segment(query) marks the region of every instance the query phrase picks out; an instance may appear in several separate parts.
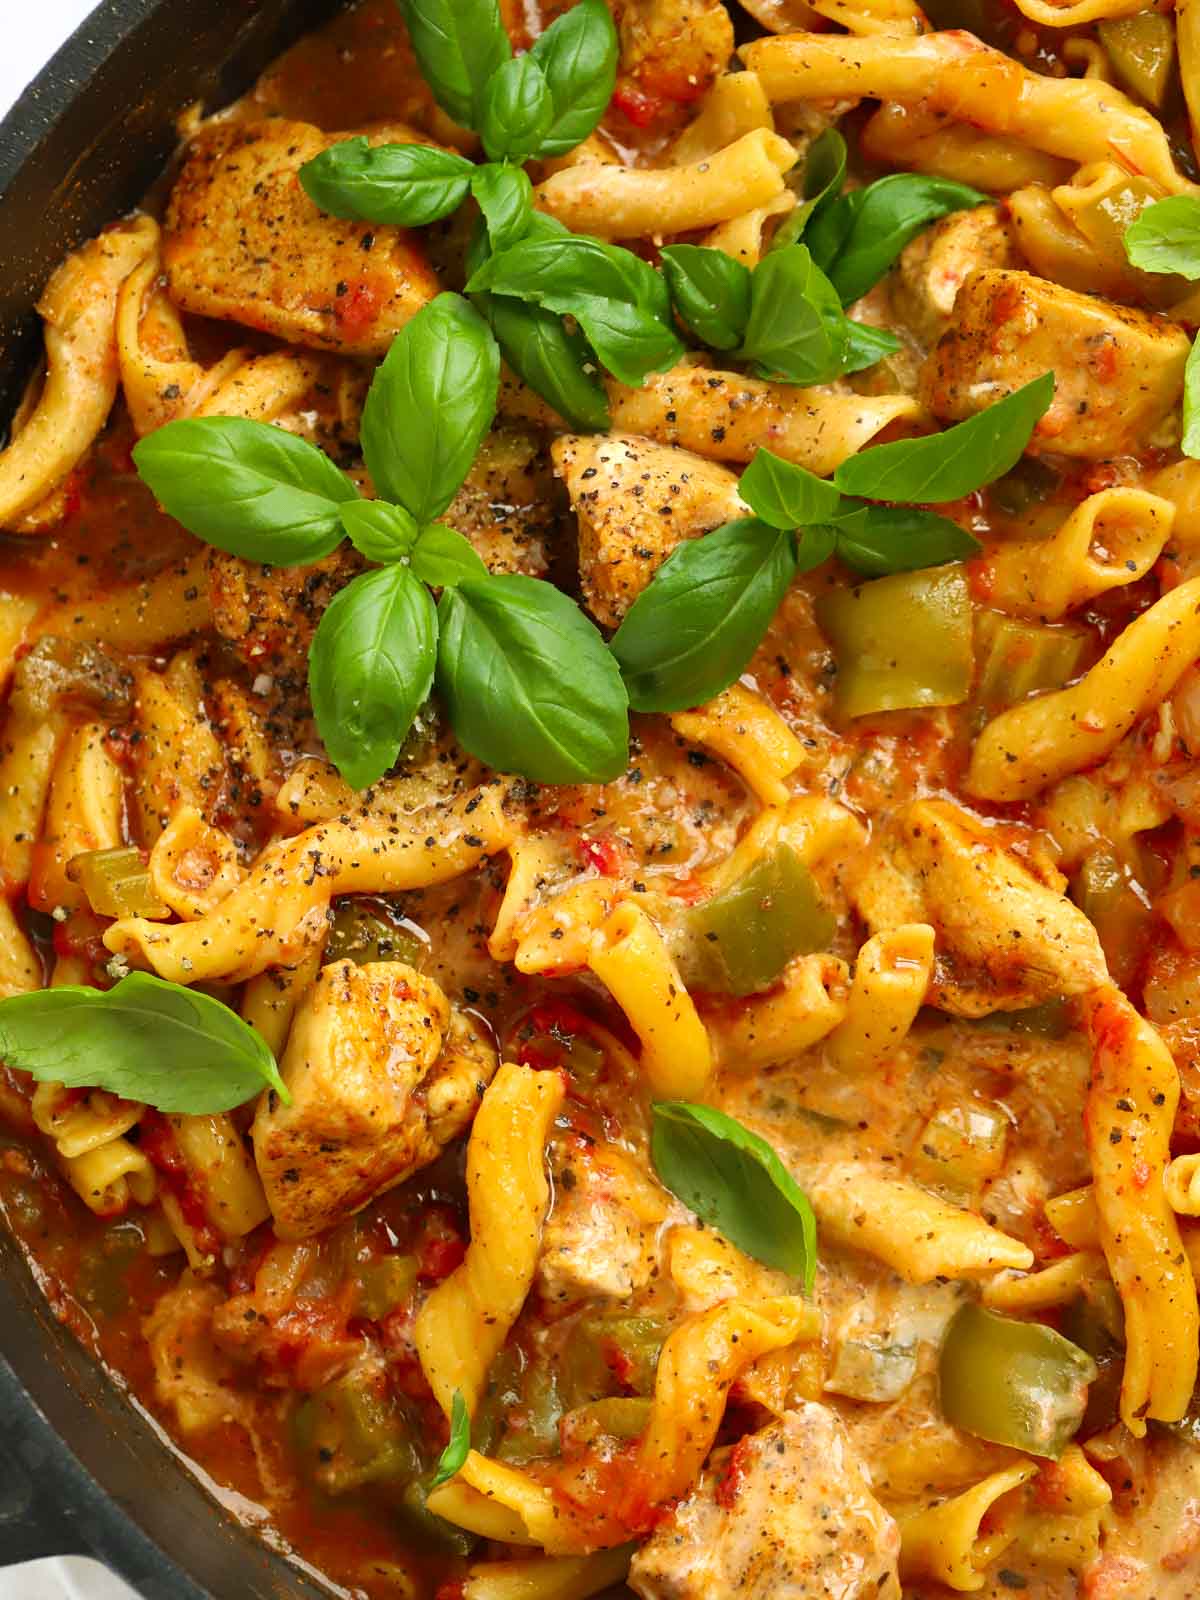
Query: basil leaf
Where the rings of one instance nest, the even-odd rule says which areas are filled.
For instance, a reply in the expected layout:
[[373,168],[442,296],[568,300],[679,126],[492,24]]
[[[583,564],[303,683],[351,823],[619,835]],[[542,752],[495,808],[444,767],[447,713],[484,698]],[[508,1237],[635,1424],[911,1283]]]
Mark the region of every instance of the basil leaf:
[[841,366],[841,375],[860,371],[872,366],[885,357],[893,354],[901,349],[901,341],[888,330],[847,319],[846,327],[847,343]]
[[406,24],[420,70],[442,109],[455,121],[468,128],[478,129],[481,95],[490,78],[511,56],[511,45],[503,25],[497,0],[397,0]]
[[846,322],[839,299],[826,278],[815,265],[806,246],[766,254],[752,275],[751,308],[741,354],[754,363],[759,376],[801,384],[828,382],[840,372],[846,345]]
[[241,418],[208,417],[173,420],[140,440],[131,453],[138,472],[165,510],[190,532],[211,545],[239,556],[276,565],[312,564],[332,552],[342,540],[341,507],[359,496],[353,482],[316,446],[274,426]]
[[693,1212],[752,1258],[801,1279],[806,1295],[812,1291],[817,1259],[816,1222],[810,1203],[769,1144],[734,1119],[712,1107],[681,1101],[659,1101],[652,1105],[651,1155],[659,1179]]
[[662,267],[677,314],[701,343],[714,350],[732,350],[742,342],[750,312],[752,274],[746,267],[721,250],[689,245],[675,245],[661,250]]
[[55,1081],[70,1087],[95,1087],[168,1113],[214,1115],[245,1103],[269,1085],[287,1104],[291,1100],[266,1041],[231,1009],[203,993],[142,972],[132,972],[108,991],[72,985],[0,999],[0,1060],[42,1082]]
[[606,431],[611,425],[606,391],[599,379],[595,356],[581,333],[568,331],[558,314],[505,296],[481,295],[482,308],[490,321],[506,361],[515,374],[575,428],[582,431]]
[[486,222],[488,244],[491,250],[500,250],[517,241],[527,230],[533,214],[532,185],[525,171],[519,167],[489,164],[476,168],[471,183],[471,189]]
[[496,413],[499,379],[499,354],[494,337],[480,315],[458,295],[441,293],[412,318],[394,340],[371,385],[363,411],[360,434],[364,460],[380,495],[403,506],[420,523],[431,521],[447,508],[460,486]]
[[457,1474],[465,1464],[471,1449],[471,1433],[470,1418],[462,1392],[456,1389],[452,1401],[449,1442],[439,1458],[435,1472],[429,1486],[430,1491],[439,1487]]
[[1144,209],[1125,231],[1123,238],[1127,257],[1134,267],[1147,272],[1178,275],[1193,281],[1200,278],[1200,199],[1191,196],[1175,195],[1155,202]]
[[536,151],[550,126],[553,115],[553,103],[541,68],[532,55],[526,54],[506,61],[490,78],[481,96],[479,128],[487,155],[494,161],[526,158]]
[[820,566],[834,554],[838,541],[838,528],[832,524],[813,524],[797,532],[796,545],[797,572],[808,572]]
[[348,783],[357,790],[367,788],[392,766],[419,707],[429,697],[436,655],[437,621],[431,596],[404,565],[394,564],[359,576],[336,594],[321,617],[309,654],[309,681],[313,710],[329,756]]
[[411,569],[414,575],[424,583],[439,587],[450,586],[471,578],[487,578],[488,569],[469,541],[460,533],[443,523],[435,522],[422,529],[411,554]]
[[977,555],[982,547],[978,540],[951,520],[920,508],[900,506],[867,506],[836,524],[837,555],[848,565],[867,576],[878,576],[936,565]]
[[677,364],[687,352],[670,323],[668,312],[589,296],[576,299],[571,310],[583,333],[604,367],[622,382],[632,387],[639,387],[649,373],[665,370]]
[[474,165],[464,157],[418,144],[386,144],[372,147],[364,135],[332,146],[300,167],[299,178],[306,195],[323,211],[338,218],[412,227],[427,225],[452,213],[465,199]]
[[[833,201],[824,215],[828,230],[810,230],[808,236],[815,259],[827,274],[844,306],[853,303],[877,283],[911,240],[929,223],[949,213],[987,203],[987,197],[974,189],[948,179],[912,173],[895,173]],[[837,249],[829,250],[836,237]]]
[[678,545],[635,601],[609,645],[624,677],[631,705],[635,710],[672,712],[705,703],[737,680],[758,647],[795,573],[798,559],[790,535],[753,518],[736,520],[707,535]]
[[895,502],[943,503],[956,500],[1003,475],[1020,459],[1037,423],[1053,400],[1055,385],[1054,373],[1047,372],[974,416],[938,434],[871,447],[849,458],[834,472],[834,483],[846,493]]
[[1184,385],[1182,408],[1182,428],[1181,449],[1184,454],[1193,458],[1200,457],[1200,357],[1197,353],[1200,341],[1194,341],[1185,366]]
[[759,447],[739,480],[739,494],[760,520],[775,528],[792,529],[826,521],[837,514],[842,505],[842,496],[834,485],[797,465],[782,459],[764,447]]
[[515,574],[468,581],[444,591],[438,606],[440,629],[436,682],[462,746],[491,767],[545,783],[603,782],[624,772],[628,755],[627,699],[618,670],[599,633],[571,600],[549,583]]
[[370,561],[389,563],[405,559],[410,553],[418,533],[416,522],[403,508],[381,501],[361,500],[349,503],[342,508],[342,523],[355,548]]
[[619,47],[616,29],[605,0],[580,0],[545,29],[529,50],[543,70],[553,103],[553,117],[536,153],[544,157],[566,154],[588,137],[600,120],[614,91]]
[[844,139],[836,128],[829,127],[808,147],[803,174],[803,199],[785,218],[772,239],[769,250],[783,248],[799,241],[810,221],[840,189],[845,177],[847,161],[847,147]]

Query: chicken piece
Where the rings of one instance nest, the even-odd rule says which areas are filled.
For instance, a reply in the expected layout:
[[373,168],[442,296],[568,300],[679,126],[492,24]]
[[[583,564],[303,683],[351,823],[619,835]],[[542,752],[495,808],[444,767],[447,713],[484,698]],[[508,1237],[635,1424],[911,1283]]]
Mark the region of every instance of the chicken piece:
[[548,547],[557,521],[553,502],[555,487],[540,439],[527,429],[498,425],[485,438],[464,483],[442,519],[468,539],[491,572],[542,576],[548,568]]
[[1013,228],[998,205],[987,205],[950,214],[922,232],[903,250],[890,286],[894,313],[909,327],[925,348],[934,343],[947,328],[959,289],[974,270],[1015,268],[1021,261]]
[[[185,311],[241,323],[296,344],[348,354],[382,357],[403,325],[438,292],[438,283],[411,233],[399,228],[339,220],[322,213],[301,188],[296,175],[302,165],[349,134],[326,134],[309,124],[282,120],[208,125],[191,143],[169,202],[162,254],[172,298]],[[418,142],[410,129],[389,127],[372,131],[372,142]]]
[[543,1231],[536,1281],[543,1299],[553,1305],[564,1305],[584,1299],[626,1300],[649,1283],[658,1266],[658,1231],[674,1205],[669,1196],[614,1144],[599,1144],[570,1131],[552,1140],[549,1160],[554,1180],[554,1204]]
[[633,1558],[628,1584],[642,1600],[706,1600],[735,1595],[744,1600],[897,1600],[901,1594],[897,1570],[901,1536],[894,1521],[872,1495],[869,1482],[833,1411],[818,1403],[804,1402],[734,1446],[722,1474],[709,1470],[694,1491],[680,1502]]
[[719,73],[725,70],[734,49],[733,21],[722,0],[610,0],[620,38],[620,68],[613,102],[637,127],[678,120],[684,108],[701,99]]
[[562,435],[550,449],[557,473],[564,479],[578,523],[579,564],[584,598],[596,619],[614,628],[672,551],[685,540],[699,536],[750,512],[737,493],[738,479],[730,470],[677,447],[660,445],[634,434],[616,433],[605,435]]
[[277,568],[214,550],[209,559],[209,594],[214,627],[253,671],[271,675],[302,690],[305,684],[310,646],[321,616],[333,596],[366,565],[349,544],[312,566]]
[[937,417],[954,421],[969,417],[1049,370],[1058,382],[1053,403],[1034,430],[1034,445],[1070,456],[1096,460],[1144,451],[1179,403],[1189,345],[1187,333],[1177,324],[1068,289],[1025,272],[988,269],[969,274],[958,292],[950,325],[928,357],[921,372],[919,397]]
[[288,1107],[272,1092],[261,1101],[253,1126],[255,1156],[280,1238],[302,1239],[332,1226],[434,1159],[444,1145],[466,1128],[497,1065],[495,1053],[465,1017],[452,1011],[439,987],[402,962],[375,962],[359,966],[344,960],[325,966],[294,1020],[280,1071],[293,1099]]
[[851,898],[873,933],[915,922],[932,923],[937,935],[936,960],[927,1003],[956,1015],[972,1017],[1029,1007],[1066,995],[1081,994],[1108,980],[1106,966],[1096,931],[1081,911],[1055,886],[1040,880],[1001,843],[995,833],[965,810],[948,801],[922,800],[910,805],[872,847]]

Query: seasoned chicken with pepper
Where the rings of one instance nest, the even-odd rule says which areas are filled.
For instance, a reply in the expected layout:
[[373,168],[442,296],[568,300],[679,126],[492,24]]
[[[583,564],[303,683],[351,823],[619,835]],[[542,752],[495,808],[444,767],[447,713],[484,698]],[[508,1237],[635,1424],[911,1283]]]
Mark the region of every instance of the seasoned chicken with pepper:
[[286,1106],[273,1092],[262,1101],[253,1126],[254,1154],[281,1238],[309,1237],[345,1218],[434,1159],[448,1141],[464,1132],[497,1065],[495,1053],[464,1017],[453,1011],[439,987],[402,962],[374,962],[359,966],[345,960],[325,967],[294,1020],[280,1072],[293,1100]]
[[852,1451],[836,1415],[822,1404],[804,1402],[759,1432],[745,1435],[731,1451],[722,1472],[708,1471],[694,1491],[680,1502],[633,1558],[629,1584],[643,1600],[709,1600],[736,1595],[741,1600],[899,1600],[901,1592],[897,1572],[900,1538],[896,1523],[873,1497],[866,1473]]
[[1000,269],[1021,265],[1012,226],[999,205],[990,205],[954,212],[923,231],[903,250],[892,280],[891,296],[895,313],[925,345],[932,344],[945,331],[963,283],[971,273],[989,268]]
[[[355,355],[384,356],[401,327],[438,292],[438,283],[411,232],[393,227],[342,221],[319,210],[299,185],[299,168],[348,134],[326,134],[309,124],[282,120],[211,125],[192,141],[170,198],[164,240],[164,259],[171,295],[182,309],[208,317],[231,320],[300,345]],[[373,142],[420,142],[410,129],[390,126],[372,133]]]

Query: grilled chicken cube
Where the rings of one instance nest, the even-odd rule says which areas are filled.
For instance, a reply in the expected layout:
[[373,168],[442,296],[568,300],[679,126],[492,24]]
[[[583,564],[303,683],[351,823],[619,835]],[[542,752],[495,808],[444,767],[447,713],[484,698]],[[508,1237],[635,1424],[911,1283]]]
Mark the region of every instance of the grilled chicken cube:
[[[309,124],[280,119],[260,122],[230,122],[207,127],[190,143],[168,207],[163,253],[172,298],[185,311],[240,323],[296,344],[361,356],[383,356],[403,325],[438,292],[438,284],[412,233],[395,227],[343,221],[322,213],[297,181],[300,166],[350,135],[324,133]],[[416,142],[416,135],[403,127],[373,131],[372,142]]]
[[999,206],[987,205],[952,213],[921,232],[903,251],[892,279],[891,294],[894,311],[926,348],[946,330],[961,285],[972,272],[990,268],[1002,269],[1015,267],[1022,261],[1015,240],[1015,232]]
[[640,127],[695,105],[729,63],[735,44],[732,17],[722,0],[609,0],[619,32],[620,62],[615,104]]
[[469,539],[491,573],[519,573],[540,578],[546,572],[556,524],[555,486],[545,448],[534,431],[497,423],[486,436],[460,490],[441,519]]
[[600,623],[614,628],[675,547],[750,512],[737,493],[738,478],[729,470],[681,448],[657,444],[638,435],[615,433],[608,435],[564,435],[554,442],[551,453],[558,473],[564,480],[578,523],[579,562],[584,601]]
[[964,420],[1048,371],[1054,373],[1057,385],[1053,402],[1034,430],[1034,446],[1093,461],[1145,449],[1179,404],[1190,343],[1183,328],[1167,320],[1068,289],[1026,272],[988,269],[972,273],[958,291],[951,323],[923,364],[918,396],[935,416],[950,421]]
[[897,1571],[900,1537],[894,1521],[872,1495],[869,1482],[832,1410],[806,1401],[734,1446],[723,1472],[708,1471],[694,1491],[680,1502],[633,1558],[628,1584],[642,1600],[706,1600],[735,1595],[741,1600],[899,1600],[901,1592]]
[[252,1128],[256,1160],[280,1238],[299,1239],[313,1235],[346,1218],[429,1162],[469,1124],[497,1064],[495,1053],[469,1021],[451,1008],[439,987],[402,962],[337,962],[325,966],[295,1017],[280,1071],[293,1099],[287,1106],[272,1092],[262,1099]]

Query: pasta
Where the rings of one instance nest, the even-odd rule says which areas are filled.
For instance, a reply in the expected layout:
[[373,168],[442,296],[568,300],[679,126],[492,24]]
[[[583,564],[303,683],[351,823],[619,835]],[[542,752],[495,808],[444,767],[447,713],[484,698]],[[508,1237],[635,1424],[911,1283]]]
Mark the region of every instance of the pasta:
[[740,684],[733,685],[702,710],[674,713],[670,723],[685,738],[714,749],[744,780],[765,806],[777,806],[786,802],[789,792],[784,780],[799,764],[803,754],[802,747],[783,721],[766,702]]
[[[971,1592],[983,1588],[985,1571],[1013,1542],[1017,1534],[1015,1493],[1035,1475],[1037,1469],[1032,1462],[1018,1462],[993,1474],[958,1496],[902,1517],[901,1569],[908,1579],[932,1578],[959,1592]],[[985,1517],[989,1528],[984,1532]]]

